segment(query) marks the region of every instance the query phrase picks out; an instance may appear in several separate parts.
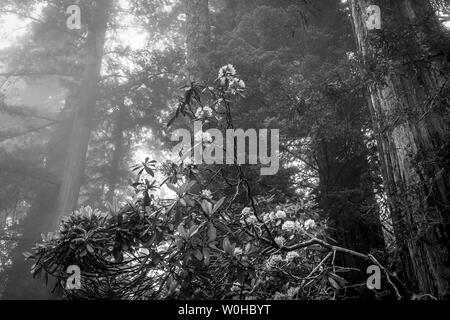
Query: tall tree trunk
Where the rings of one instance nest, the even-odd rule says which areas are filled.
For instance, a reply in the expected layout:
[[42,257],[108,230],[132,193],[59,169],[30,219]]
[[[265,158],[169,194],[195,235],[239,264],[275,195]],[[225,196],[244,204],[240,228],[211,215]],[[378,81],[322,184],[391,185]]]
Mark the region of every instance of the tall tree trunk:
[[[449,239],[450,187],[449,98],[449,52],[450,40],[434,12],[429,0],[350,0],[354,28],[359,48],[364,57],[365,65],[371,78],[368,86],[374,126],[379,136],[384,179],[392,204],[392,212],[399,249],[404,258],[403,269],[406,283],[412,285],[412,289],[441,298],[450,298],[450,248]],[[382,30],[369,30],[365,23],[365,17],[367,5],[377,5],[381,8]]]
[[77,206],[80,188],[83,180],[87,149],[90,137],[92,117],[94,113],[97,97],[97,86],[100,75],[101,65],[103,56],[105,37],[111,2],[110,0],[96,0],[93,10],[92,18],[90,22],[87,43],[87,53],[77,107],[74,112],[74,117],[67,157],[66,158],[62,183],[59,193],[56,208],[56,214],[60,217],[71,213]]
[[[208,73],[210,66],[208,55],[210,51],[211,29],[209,15],[209,0],[183,0],[186,14],[186,58],[185,73],[188,80],[192,82],[207,81]],[[194,130],[194,124],[187,117],[183,117],[184,124],[192,133]]]
[[186,20],[186,70],[191,81],[192,80],[206,80],[210,66],[208,56],[210,48],[210,25],[208,0],[184,0],[187,19]]
[[126,117],[127,115],[123,100],[117,103],[118,110],[115,113],[114,125],[112,139],[113,137],[114,150],[112,156],[110,167],[108,174],[108,191],[106,197],[107,201],[112,203],[115,195],[115,191],[117,184],[119,181],[121,165],[122,165],[123,158],[126,152],[126,148],[125,144],[124,133]]

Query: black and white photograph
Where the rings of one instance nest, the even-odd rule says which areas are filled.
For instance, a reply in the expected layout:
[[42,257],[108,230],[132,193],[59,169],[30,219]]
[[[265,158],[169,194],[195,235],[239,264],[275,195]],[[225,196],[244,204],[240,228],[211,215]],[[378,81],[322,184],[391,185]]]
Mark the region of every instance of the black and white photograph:
[[70,300],[117,300],[161,302],[165,313],[181,319],[234,318],[245,315],[273,319],[283,305],[296,310],[309,303],[380,303],[399,304],[436,303],[450,298],[450,0],[0,0],[0,300]]

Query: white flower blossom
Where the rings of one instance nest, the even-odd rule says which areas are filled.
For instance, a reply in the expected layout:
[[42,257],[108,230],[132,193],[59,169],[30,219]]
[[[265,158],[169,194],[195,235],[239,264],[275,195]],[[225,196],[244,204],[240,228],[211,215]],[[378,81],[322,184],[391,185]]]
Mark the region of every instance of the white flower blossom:
[[297,293],[298,295],[299,289],[299,287],[292,287],[288,289],[286,294],[291,298],[293,298]]
[[289,232],[294,232],[296,228],[296,226],[294,222],[289,220],[289,221],[284,222],[282,226],[282,230]]
[[276,216],[274,212],[270,212],[269,216],[270,218],[270,220],[275,220],[276,218]]
[[299,221],[295,221],[294,226],[295,224],[295,231],[298,232],[302,232],[303,230],[303,226]]
[[228,67],[228,69],[231,75],[234,75],[232,76],[236,75],[236,70],[233,65],[229,64]]
[[249,216],[246,220],[246,222],[249,224],[254,224],[258,222],[258,220],[256,216],[254,215]]
[[244,209],[243,207],[241,214],[243,215],[247,215],[251,212],[251,208],[249,207],[245,207]]
[[218,78],[222,78],[228,76],[235,76],[236,74],[236,70],[233,65],[229,64],[228,65],[221,67],[218,74]]
[[203,197],[211,199],[212,198],[212,194],[210,190],[204,189],[206,190],[203,190],[201,194]]
[[316,224],[314,220],[313,219],[309,219],[305,221],[304,226],[305,230],[307,230],[312,229],[316,227]]
[[273,255],[267,260],[266,265],[266,267],[269,269],[273,268],[277,263],[283,261],[283,259],[281,255]]
[[241,78],[238,82],[238,86],[243,89],[247,88],[246,87],[245,83]]
[[284,237],[283,236],[279,236],[275,238],[275,243],[276,241],[277,245],[282,246],[284,245],[286,241]]
[[204,111],[200,106],[196,111],[195,116],[196,118],[200,118],[204,117]]
[[213,112],[212,108],[208,106],[207,106],[203,108],[203,110],[208,116],[212,116]]
[[234,254],[237,255],[241,255],[243,254],[243,250],[239,247],[237,247],[236,249],[235,247]]
[[293,251],[289,252],[286,255],[286,260],[291,261],[295,259],[295,258],[299,258],[300,256],[297,252]]
[[236,74],[236,70],[232,64],[229,64],[226,66],[227,70],[226,68],[227,73],[228,73],[233,76]]
[[285,219],[286,217],[286,213],[284,211],[280,210],[279,209],[276,213],[276,217],[279,219]]

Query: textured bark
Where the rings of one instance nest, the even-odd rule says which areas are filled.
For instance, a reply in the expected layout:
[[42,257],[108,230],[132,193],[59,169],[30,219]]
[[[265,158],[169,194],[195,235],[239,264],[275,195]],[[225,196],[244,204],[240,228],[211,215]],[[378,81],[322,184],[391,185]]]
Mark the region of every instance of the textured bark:
[[89,29],[85,67],[82,79],[77,107],[74,113],[74,117],[67,157],[65,161],[64,172],[62,183],[59,193],[56,208],[56,212],[59,217],[70,214],[77,206],[80,188],[83,180],[85,163],[87,151],[91,130],[91,123],[97,98],[97,83],[99,79],[107,26],[111,1],[109,0],[96,0],[96,6],[93,10],[93,17]]
[[[370,75],[376,75],[369,83],[371,109],[374,126],[379,136],[379,144],[385,184],[392,204],[392,212],[398,244],[402,258],[405,281],[415,290],[421,293],[428,293],[440,298],[450,298],[449,221],[450,206],[449,147],[449,39],[434,13],[429,1],[421,0],[370,1],[362,0],[350,0],[356,38]],[[364,12],[367,6],[375,4],[381,8],[382,20],[382,30],[369,31],[365,26]]]
[[210,66],[208,56],[210,48],[210,28],[209,13],[208,0],[184,0],[186,11],[186,69],[188,76],[191,80],[206,80]]

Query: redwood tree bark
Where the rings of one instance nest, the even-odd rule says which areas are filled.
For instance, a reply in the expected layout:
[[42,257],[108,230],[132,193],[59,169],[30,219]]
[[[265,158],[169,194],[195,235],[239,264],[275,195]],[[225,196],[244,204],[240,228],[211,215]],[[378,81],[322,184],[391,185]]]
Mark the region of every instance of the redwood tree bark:
[[[373,123],[379,137],[380,156],[383,164],[384,181],[392,204],[391,212],[395,224],[396,236],[402,260],[405,281],[415,292],[431,294],[439,298],[450,298],[450,247],[449,243],[450,183],[449,161],[450,157],[449,130],[449,38],[434,12],[429,0],[351,0],[350,3],[355,34],[369,78],[368,85]],[[382,30],[367,30],[365,16],[367,5],[377,5],[381,8]]]
[[74,117],[68,151],[65,162],[63,178],[55,210],[58,217],[70,214],[77,206],[80,188],[82,183],[87,150],[90,137],[92,116],[93,116],[97,98],[97,85],[100,75],[101,65],[103,56],[105,37],[111,4],[111,0],[97,0],[94,4],[93,12],[89,27],[87,43],[87,52],[85,65],[79,95],[77,107],[74,111]]

